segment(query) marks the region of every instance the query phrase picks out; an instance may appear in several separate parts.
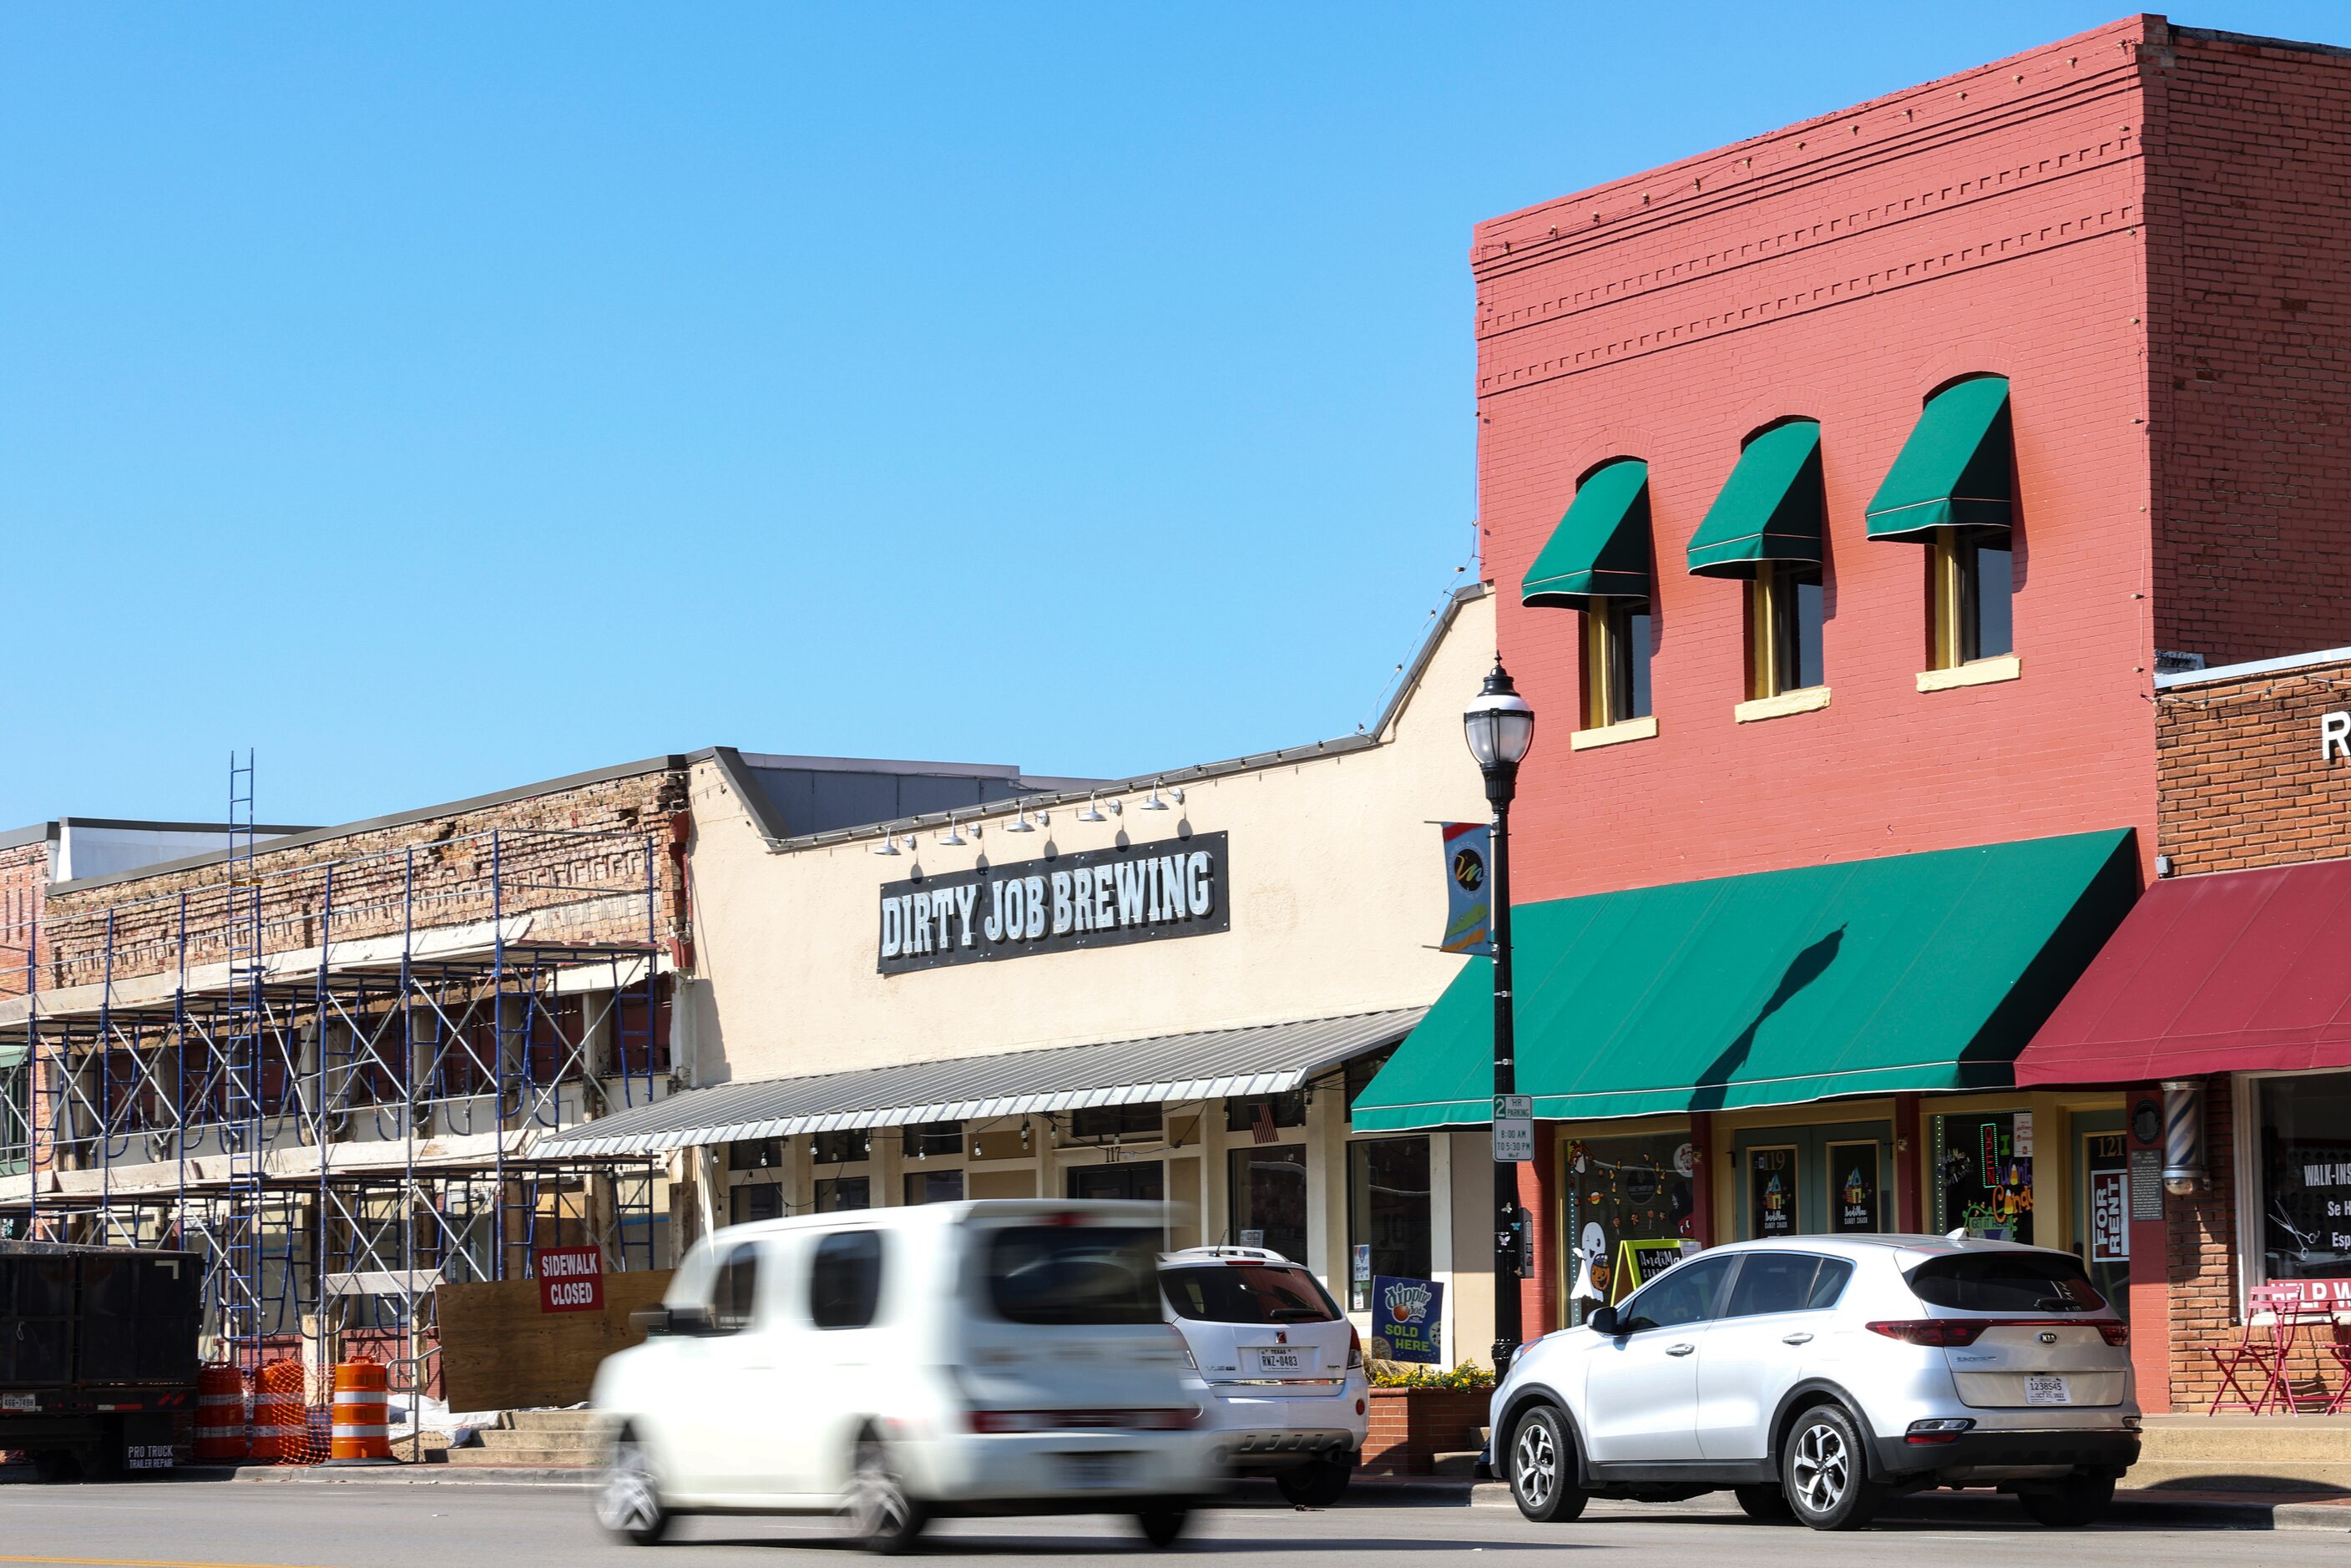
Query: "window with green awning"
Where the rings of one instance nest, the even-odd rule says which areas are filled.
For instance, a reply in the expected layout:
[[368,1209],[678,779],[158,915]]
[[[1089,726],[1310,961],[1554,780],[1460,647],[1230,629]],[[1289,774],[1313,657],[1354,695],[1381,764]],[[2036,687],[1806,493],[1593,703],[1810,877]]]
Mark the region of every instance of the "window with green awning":
[[[1579,1119],[1794,1103],[1834,1096],[2009,1086],[2014,1059],[2127,912],[2137,885],[2129,829],[1686,883],[1520,905],[1514,909],[1518,1092],[1532,1095],[1538,1117]],[[1485,1124],[1490,1113],[1492,1044],[1491,960],[1474,959],[1356,1100],[1352,1123],[1358,1133]]]
[[1594,599],[1648,599],[1651,595],[1647,464],[1637,458],[1618,458],[1594,468],[1581,483],[1571,504],[1521,581],[1523,605],[1589,610]]
[[2010,527],[2013,511],[2013,455],[2008,380],[1996,376],[1980,376],[1956,382],[1930,397],[1892,467],[1865,511],[1868,538],[1927,544],[1941,528]]
[[1771,426],[1748,440],[1735,467],[1687,546],[1687,570],[1694,575],[1747,577],[1764,561],[1823,562],[1824,503],[1818,422],[1800,419]]

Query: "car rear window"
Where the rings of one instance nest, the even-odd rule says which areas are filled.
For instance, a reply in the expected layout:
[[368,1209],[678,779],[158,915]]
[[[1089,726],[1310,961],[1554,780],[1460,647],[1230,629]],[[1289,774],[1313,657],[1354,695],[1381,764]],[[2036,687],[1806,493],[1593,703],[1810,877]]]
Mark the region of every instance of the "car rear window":
[[1041,1225],[1000,1228],[987,1232],[983,1254],[987,1296],[996,1312],[1009,1322],[1034,1324],[1127,1324],[1162,1322],[1162,1312],[1156,1281],[1158,1230],[1119,1227]]
[[1161,1278],[1166,1296],[1179,1316],[1193,1321],[1256,1324],[1335,1321],[1341,1314],[1317,1281],[1302,1269],[1250,1263],[1188,1266],[1165,1270]]
[[2080,1260],[2062,1253],[2018,1252],[1961,1254],[1930,1259],[1910,1270],[1907,1276],[1913,1292],[1927,1304],[1961,1311],[1994,1312],[2089,1312],[2103,1309],[2107,1303],[2091,1283]]

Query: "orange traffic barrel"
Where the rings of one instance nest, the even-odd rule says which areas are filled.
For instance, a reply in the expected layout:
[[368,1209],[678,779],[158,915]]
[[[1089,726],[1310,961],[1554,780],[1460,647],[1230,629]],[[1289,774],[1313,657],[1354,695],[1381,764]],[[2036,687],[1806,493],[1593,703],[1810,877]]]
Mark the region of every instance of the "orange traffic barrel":
[[198,1465],[242,1462],[248,1455],[244,1374],[235,1366],[227,1364],[207,1364],[199,1370],[192,1459]]
[[380,1363],[364,1359],[343,1362],[335,1366],[329,1464],[387,1463],[392,1458],[388,1422],[388,1381],[386,1368]]
[[261,1364],[256,1375],[253,1410],[251,1457],[257,1461],[298,1464],[309,1462],[306,1433],[303,1367],[298,1361],[283,1359]]

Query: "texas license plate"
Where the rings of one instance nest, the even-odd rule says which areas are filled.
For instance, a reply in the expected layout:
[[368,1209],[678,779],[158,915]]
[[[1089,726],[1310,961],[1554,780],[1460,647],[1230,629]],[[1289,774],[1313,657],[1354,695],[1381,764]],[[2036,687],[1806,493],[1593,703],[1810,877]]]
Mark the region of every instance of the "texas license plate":
[[1065,1453],[1060,1456],[1062,1478],[1066,1484],[1075,1487],[1111,1487],[1127,1483],[1132,1473],[1132,1455],[1125,1451]]
[[2072,1404],[2066,1378],[2058,1375],[2029,1375],[2024,1379],[2025,1403],[2029,1406],[2064,1406]]
[[1309,1370],[1308,1347],[1276,1346],[1272,1347],[1246,1347],[1245,1354],[1250,1360],[1245,1370],[1259,1377],[1286,1377],[1305,1375]]

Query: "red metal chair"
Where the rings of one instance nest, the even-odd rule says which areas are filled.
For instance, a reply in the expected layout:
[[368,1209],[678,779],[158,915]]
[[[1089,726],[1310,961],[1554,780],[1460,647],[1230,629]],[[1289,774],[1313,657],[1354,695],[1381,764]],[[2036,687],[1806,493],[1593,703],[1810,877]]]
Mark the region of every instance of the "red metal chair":
[[[2258,1415],[2278,1407],[2292,1415],[2300,1413],[2291,1387],[2288,1363],[2303,1327],[2321,1319],[2331,1322],[2331,1312],[2309,1314],[2298,1286],[2270,1284],[2250,1288],[2240,1343],[2233,1347],[2214,1347],[2209,1352],[2223,1380],[2208,1408],[2208,1415],[2219,1414],[2223,1408],[2241,1409]],[[2250,1382],[2256,1374],[2261,1381],[2259,1393],[2249,1396],[2240,1376]]]

